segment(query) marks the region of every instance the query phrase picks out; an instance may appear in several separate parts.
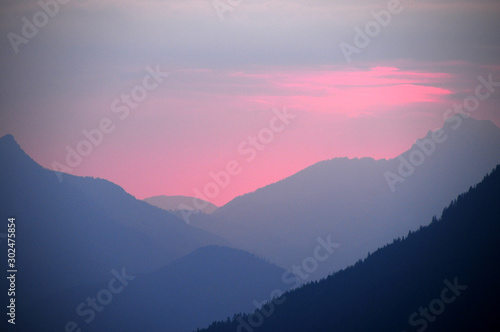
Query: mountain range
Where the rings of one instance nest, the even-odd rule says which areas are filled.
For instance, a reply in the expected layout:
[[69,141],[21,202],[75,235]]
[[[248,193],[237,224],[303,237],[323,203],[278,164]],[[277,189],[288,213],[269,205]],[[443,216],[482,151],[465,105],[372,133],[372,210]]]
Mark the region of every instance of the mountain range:
[[[78,328],[94,331],[136,331],[148,325],[150,331],[189,331],[229,315],[235,310],[248,312],[255,308],[253,300],[266,300],[276,287],[286,290],[281,280],[285,271],[246,252],[225,247],[228,243],[222,238],[187,224],[172,214],[135,198],[116,185],[106,180],[65,174],[61,175],[38,165],[22,150],[11,135],[0,138],[0,154],[5,161],[0,166],[0,214],[5,223],[11,217],[16,217],[16,260],[18,265],[16,297],[18,318],[16,328],[20,331],[70,331]],[[99,303],[113,303],[101,316]],[[96,309],[86,301],[93,296],[97,299]],[[7,252],[7,241],[1,241],[0,246],[1,252]],[[8,280],[2,277],[2,289],[8,289]],[[7,303],[7,292],[1,292],[2,303]],[[5,319],[1,321],[2,330],[9,330]],[[116,296],[106,298],[103,294]]]
[[[0,163],[0,213],[5,220],[10,216],[15,216],[17,221],[17,233],[19,238],[16,256],[23,266],[22,271],[19,275],[19,283],[26,283],[20,293],[26,292],[25,304],[42,297],[82,284],[106,281],[111,270],[126,267],[130,273],[142,273],[156,270],[198,248],[208,245],[224,245],[228,243],[219,237],[188,225],[170,213],[139,200],[127,193],[120,187],[106,180],[64,174],[61,182],[55,172],[41,167],[22,151],[11,135],[0,138],[0,154],[5,162]],[[30,282],[36,274],[36,283]]]
[[[205,214],[210,214],[214,212],[218,207],[210,202],[196,198],[187,196],[169,196],[161,195],[159,196],[155,196],[143,199],[144,201],[154,206],[156,206],[165,210],[174,212],[181,210],[188,210],[192,211],[195,210],[201,212]],[[194,204],[195,199],[197,204]]]
[[[441,219],[416,233],[411,232],[428,225],[451,201],[477,183],[500,162],[500,130],[490,122],[453,117],[441,129],[430,132],[398,157],[388,160],[338,158],[317,163],[283,180],[234,199],[211,213],[191,214],[191,223],[182,220],[182,210],[169,211],[139,200],[107,180],[58,173],[41,167],[22,150],[11,135],[0,138],[0,155],[4,161],[0,165],[0,216],[5,223],[9,217],[16,217],[16,258],[18,262],[18,311],[24,330],[52,331],[57,330],[190,331],[216,320],[226,320],[210,326],[209,331],[225,331],[228,326],[248,332],[254,328],[240,322],[254,316],[231,316],[236,312],[248,313],[268,300],[276,299],[276,313],[264,325],[271,330],[322,331],[324,326],[344,331],[365,330],[369,327],[359,323],[357,307],[380,314],[376,316],[364,315],[376,322],[377,330],[389,322],[382,309],[369,306],[379,300],[399,316],[388,327],[405,329],[404,312],[438,288],[435,280],[460,274],[466,282],[480,287],[497,273],[491,262],[499,260],[490,236],[496,237],[496,226],[498,194],[495,188],[498,170],[465,196],[478,198],[460,199],[447,208]],[[280,293],[328,276],[325,280],[286,294],[284,303]],[[477,211],[481,232],[470,225]],[[177,198],[161,198],[149,203],[178,202]],[[418,273],[418,269],[437,273],[432,279]],[[324,318],[333,312],[338,313],[330,325]],[[400,281],[412,277],[411,290]],[[104,307],[88,303],[93,295]],[[475,269],[479,275],[467,274],[466,265]],[[6,253],[6,243],[0,236],[0,249]],[[368,255],[395,239],[399,239],[390,246]],[[400,300],[397,294],[405,294],[413,300]],[[368,295],[366,302],[357,289],[364,290]],[[300,322],[302,309],[308,318]],[[425,255],[417,253],[418,248],[425,248]],[[434,256],[432,261],[427,262],[425,256]],[[409,243],[419,243],[416,247],[407,247]],[[340,300],[330,305],[332,297]],[[465,241],[459,249],[458,239]],[[458,220],[456,231],[452,220]],[[446,240],[446,234],[452,234],[451,240]],[[385,286],[378,289],[375,281]],[[443,226],[442,231],[429,232]]]
[[500,324],[496,315],[500,309],[500,284],[500,249],[498,242],[500,235],[500,165],[476,186],[452,201],[439,219],[435,218],[429,225],[398,239],[371,254],[363,260],[320,281],[307,284],[267,303],[251,314],[235,315],[233,319],[214,323],[209,327],[197,332],[264,332],[287,331],[343,332],[362,331],[388,332],[433,331],[498,331]]
[[[91,285],[75,287],[46,297],[29,308],[31,323],[23,326],[26,330],[64,330],[73,323],[83,330],[96,331],[169,331],[188,332],[209,324],[215,320],[225,319],[235,312],[250,312],[267,300],[275,289],[280,288],[281,294],[290,288],[283,284],[282,277],[285,271],[250,254],[242,251],[220,246],[205,246],[151,273],[132,274],[126,270],[126,284],[121,291],[114,294],[108,305],[106,297],[101,303],[99,294],[110,289],[110,280],[123,272],[118,269],[108,275],[108,281]],[[88,297],[97,299],[97,304],[101,304],[101,311],[95,310],[87,301]],[[112,286],[119,289],[120,282],[116,281]]]
[[311,277],[317,279],[348,266],[396,238],[429,223],[432,217],[440,214],[444,207],[461,193],[477,183],[500,162],[500,129],[489,121],[481,121],[471,118],[463,119],[457,116],[446,122],[442,129],[430,132],[397,158],[387,160],[335,158],[317,163],[285,179],[234,199],[218,209],[210,216],[193,216],[192,224],[227,239],[231,246],[252,252],[286,269],[298,264],[313,252],[319,236],[331,235],[332,241],[340,245],[331,259],[322,263]]

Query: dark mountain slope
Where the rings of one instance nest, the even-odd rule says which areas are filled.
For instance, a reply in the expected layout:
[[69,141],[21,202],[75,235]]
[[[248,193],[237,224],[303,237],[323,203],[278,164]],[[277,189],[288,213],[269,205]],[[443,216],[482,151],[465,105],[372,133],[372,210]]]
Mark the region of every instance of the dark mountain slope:
[[434,220],[430,225],[410,234],[403,240],[399,239],[377,251],[364,260],[321,281],[312,283],[286,294],[279,301],[284,303],[274,306],[274,312],[262,321],[262,327],[242,327],[240,321],[249,322],[249,316],[244,316],[232,322],[214,323],[203,332],[248,331],[338,331],[343,332],[364,331],[492,331],[500,328],[497,314],[500,308],[500,264],[500,167],[498,167],[479,184],[453,201],[438,220]]

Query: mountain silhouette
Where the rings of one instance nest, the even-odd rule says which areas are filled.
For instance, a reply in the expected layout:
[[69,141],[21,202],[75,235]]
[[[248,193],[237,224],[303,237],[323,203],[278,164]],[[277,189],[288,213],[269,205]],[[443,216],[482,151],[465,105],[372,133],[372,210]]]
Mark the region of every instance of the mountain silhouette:
[[[126,287],[119,293],[113,296],[111,303],[104,305],[101,312],[95,311],[93,318],[90,313],[79,315],[75,309],[89,297],[96,297],[100,290],[109,288],[107,281],[90,287],[76,287],[61,293],[52,295],[35,304],[29,311],[31,321],[22,327],[30,330],[63,331],[68,322],[75,322],[82,330],[95,331],[165,331],[188,332],[208,324],[217,319],[227,319],[234,311],[251,312],[262,303],[270,299],[273,291],[278,288],[285,292],[287,289],[281,280],[284,270],[263,261],[255,256],[242,251],[220,246],[209,246],[200,248],[154,272],[131,276]],[[93,307],[85,305],[80,312],[88,312]],[[254,301],[260,303],[255,306]]]
[[[214,212],[218,207],[210,202],[196,198],[187,196],[168,196],[162,195],[160,196],[155,196],[143,199],[148,203],[152,205],[168,211],[191,210],[196,210],[202,212],[206,214],[210,214]],[[196,204],[193,202],[196,201]]]
[[399,238],[370,255],[364,260],[323,280],[311,283],[287,293],[264,306],[250,315],[237,315],[231,321],[217,322],[199,332],[270,332],[279,331],[302,332],[310,331],[321,332],[337,331],[341,332],[364,331],[388,332],[415,331],[497,331],[500,327],[496,314],[500,308],[500,287],[498,283],[500,279],[500,248],[498,244],[500,231],[500,165],[479,184],[457,198],[444,210],[440,219],[434,218],[431,224],[411,233],[404,239]]
[[[0,155],[2,159],[0,166],[0,212],[3,228],[7,229],[7,218],[16,217],[16,257],[19,264],[18,284],[22,285],[17,294],[20,303],[26,306],[39,299],[75,286],[94,284],[108,280],[111,269],[125,269],[131,273],[145,273],[156,270],[198,248],[212,244],[223,245],[227,242],[216,236],[188,225],[170,213],[136,199],[118,186],[106,180],[74,176],[65,174],[61,182],[55,172],[44,168],[33,161],[19,146],[11,135],[0,138]],[[0,244],[3,252],[7,252],[5,241]]]
[[[286,269],[301,262],[313,253],[317,238],[329,236],[341,246],[329,260],[321,264],[312,278],[323,277],[334,271],[347,267],[383,245],[423,225],[427,225],[433,216],[439,215],[448,202],[477,183],[500,162],[500,129],[488,121],[480,121],[472,118],[464,119],[457,116],[446,122],[441,131],[430,132],[397,158],[386,160],[337,158],[317,163],[285,179],[234,199],[214,212],[205,223],[193,216],[193,224],[229,240],[232,246],[255,253]],[[401,178],[399,182],[387,181],[387,174]],[[416,163],[411,173],[405,162]]]

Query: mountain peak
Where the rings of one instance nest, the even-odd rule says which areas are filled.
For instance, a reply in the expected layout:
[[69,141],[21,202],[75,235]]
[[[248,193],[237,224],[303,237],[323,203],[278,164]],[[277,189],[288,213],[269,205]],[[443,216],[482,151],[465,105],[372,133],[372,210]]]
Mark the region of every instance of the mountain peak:
[[23,150],[15,139],[13,135],[7,134],[0,138],[0,154],[4,160],[10,161],[2,166],[1,170],[6,171],[6,169],[15,170],[23,169],[26,167],[32,167],[43,168],[37,163]]
[[475,127],[482,126],[484,127],[494,125],[490,120],[482,120],[476,119],[470,116],[463,113],[459,113],[445,120],[443,125],[443,129],[446,130],[452,129],[455,130],[462,126],[469,127]]
[[4,157],[9,156],[20,155],[20,153],[24,154],[25,156],[25,153],[17,142],[14,138],[14,136],[10,134],[8,134],[0,138],[0,152]]
[[452,136],[452,140],[456,144],[462,145],[466,142],[478,141],[489,142],[497,142],[500,137],[500,130],[494,123],[489,120],[480,120],[464,114],[457,114],[445,120],[444,125],[440,128],[428,131],[424,137],[416,139],[415,142],[410,149],[403,153],[408,153],[415,147],[417,143],[427,139],[437,139],[436,136],[443,142],[449,139],[447,138]]
[[3,148],[3,146],[14,145],[18,147],[19,147],[18,143],[17,143],[12,134],[7,134],[0,138],[0,144]]

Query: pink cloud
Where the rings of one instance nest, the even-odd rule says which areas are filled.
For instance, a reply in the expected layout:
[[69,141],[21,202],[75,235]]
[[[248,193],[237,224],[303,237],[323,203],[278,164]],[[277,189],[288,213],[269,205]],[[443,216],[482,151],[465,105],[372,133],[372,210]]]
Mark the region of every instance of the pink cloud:
[[189,74],[194,76],[190,78],[185,78],[173,83],[176,90],[176,98],[192,101],[208,98],[214,101],[220,100],[222,108],[229,106],[233,107],[237,105],[247,108],[257,108],[287,105],[313,112],[340,113],[350,115],[378,112],[412,104],[438,102],[451,92],[444,88],[432,86],[432,83],[440,83],[451,78],[449,74],[441,73],[403,71],[394,67],[375,67],[368,70],[341,70],[301,71],[244,72],[198,72]]

